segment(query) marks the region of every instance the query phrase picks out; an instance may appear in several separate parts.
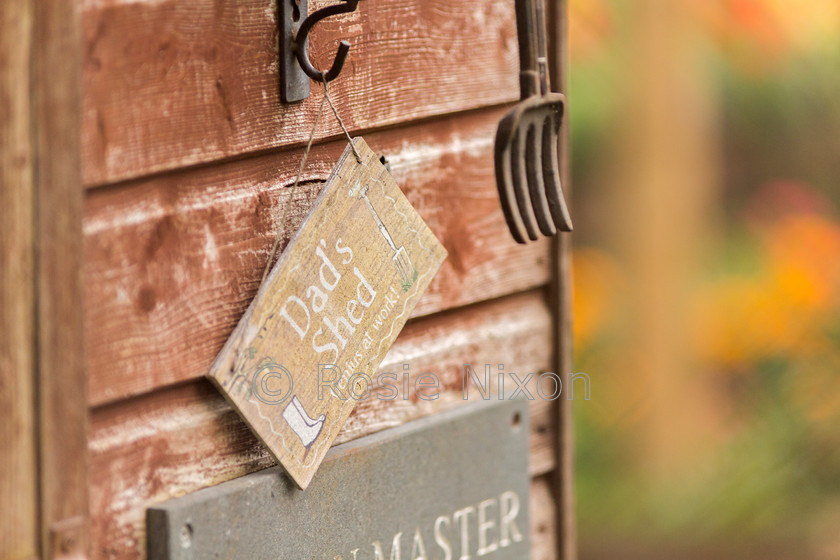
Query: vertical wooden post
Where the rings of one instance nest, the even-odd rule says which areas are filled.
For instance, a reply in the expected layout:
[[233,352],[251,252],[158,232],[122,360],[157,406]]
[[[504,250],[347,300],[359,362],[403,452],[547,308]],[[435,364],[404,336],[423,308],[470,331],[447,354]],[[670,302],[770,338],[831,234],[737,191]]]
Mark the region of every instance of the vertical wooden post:
[[86,555],[87,485],[87,416],[86,379],[83,333],[82,233],[83,189],[81,175],[81,48],[79,12],[80,3],[63,0],[36,0],[34,4],[34,23],[32,35],[32,125],[34,145],[35,303],[35,329],[39,432],[41,553],[43,558],[77,558]]
[[604,158],[615,187],[613,221],[615,245],[621,249],[628,276],[634,323],[626,365],[633,375],[638,393],[627,398],[637,400],[637,413],[647,421],[643,429],[637,430],[644,471],[655,483],[693,463],[702,447],[694,443],[715,429],[706,412],[715,408],[714,393],[692,363],[690,339],[686,332],[692,283],[699,277],[704,251],[715,232],[712,218],[720,168],[717,137],[717,99],[697,45],[699,30],[694,13],[683,3],[666,0],[636,1],[624,14],[628,35],[624,43],[622,102],[627,104],[619,119],[611,155]]
[[4,449],[0,453],[0,503],[4,511],[0,529],[0,557],[15,560],[32,558],[38,555],[38,530],[34,359],[34,292],[32,146],[30,130],[30,39],[33,5],[31,0],[3,0],[0,4],[0,440]]
[[[557,435],[555,481],[555,493],[558,512],[557,558],[561,560],[575,560],[577,556],[574,491],[574,454],[572,402],[565,398],[565,393],[571,389],[566,387],[563,396],[556,401]],[[572,370],[572,344],[571,239],[569,235],[560,233],[553,242],[553,276],[551,287],[552,305],[554,312],[554,371],[562,377]],[[548,4],[546,8],[549,44],[549,65],[552,82],[551,89],[568,95],[567,87],[568,57],[568,9],[567,0],[546,0]],[[570,109],[568,97],[560,148],[561,180],[567,203],[571,203],[570,195],[569,118]]]

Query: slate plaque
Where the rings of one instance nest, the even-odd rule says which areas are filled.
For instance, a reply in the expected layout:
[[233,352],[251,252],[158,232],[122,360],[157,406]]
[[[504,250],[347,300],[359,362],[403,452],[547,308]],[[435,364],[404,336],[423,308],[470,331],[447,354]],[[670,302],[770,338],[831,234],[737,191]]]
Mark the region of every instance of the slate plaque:
[[282,560],[322,559],[327,560],[452,560],[466,557],[493,560],[520,560],[529,558],[528,477],[529,430],[527,400],[474,402],[458,408],[332,448],[308,489],[302,492],[277,466],[149,508],[147,514],[149,560],[214,558]]

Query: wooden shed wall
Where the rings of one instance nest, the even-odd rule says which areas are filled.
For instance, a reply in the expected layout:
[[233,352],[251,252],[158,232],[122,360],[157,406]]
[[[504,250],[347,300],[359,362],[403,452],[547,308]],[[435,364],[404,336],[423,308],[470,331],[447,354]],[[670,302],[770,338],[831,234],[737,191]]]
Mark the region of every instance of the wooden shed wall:
[[[202,376],[254,295],[275,234],[287,240],[308,210],[346,142],[332,117],[323,119],[299,189],[290,190],[322,93],[316,84],[308,101],[284,106],[278,99],[276,5],[268,0],[81,0],[83,74],[82,165],[85,189],[83,230],[89,414],[90,546],[92,558],[144,558],[146,507],[271,465],[271,459],[246,426]],[[353,412],[338,440],[346,441],[460,404],[462,363],[504,363],[520,373],[556,369],[557,290],[549,287],[557,270],[556,247],[548,239],[518,247],[507,233],[495,188],[492,160],[494,127],[518,96],[518,67],[513,1],[363,0],[356,12],[319,23],[310,39],[313,60],[326,66],[340,38],[354,45],[342,76],[329,89],[353,136],[363,134],[372,148],[388,157],[397,182],[450,254],[383,364],[383,369],[408,361],[414,371],[433,371],[443,376],[445,388],[438,402],[365,402]],[[535,401],[532,407],[531,455],[533,558],[557,558],[557,453],[557,402]],[[310,11],[332,2],[312,0]]]

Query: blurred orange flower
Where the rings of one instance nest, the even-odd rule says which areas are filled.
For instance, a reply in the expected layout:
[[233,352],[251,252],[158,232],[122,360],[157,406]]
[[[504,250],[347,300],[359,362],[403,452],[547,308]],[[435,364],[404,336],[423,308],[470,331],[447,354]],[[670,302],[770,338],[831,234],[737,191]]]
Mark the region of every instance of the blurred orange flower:
[[698,353],[706,360],[726,366],[735,371],[750,371],[758,360],[774,356],[805,356],[829,345],[826,339],[828,329],[840,310],[840,225],[818,214],[793,214],[768,226],[763,230],[759,270],[749,275],[733,275],[725,277],[700,290],[694,314],[695,338]]
[[791,53],[825,44],[840,31],[840,3],[836,0],[810,0],[793,4],[789,1],[775,0],[720,0],[704,3],[699,8],[701,19],[706,22],[712,36],[721,46],[729,59],[744,73],[766,72],[773,69]]
[[605,251],[592,248],[580,248],[574,250],[572,258],[572,275],[574,291],[573,304],[574,315],[573,332],[575,348],[584,349],[593,343],[597,336],[607,330],[610,322],[616,317],[616,309],[623,282],[623,274],[617,261]]
[[584,60],[597,54],[603,50],[607,39],[613,31],[613,24],[612,9],[605,0],[569,0],[569,46],[571,58],[576,61]]
[[787,304],[796,308],[833,314],[840,295],[840,225],[818,214],[790,215],[767,230],[765,242],[776,281],[782,289]]

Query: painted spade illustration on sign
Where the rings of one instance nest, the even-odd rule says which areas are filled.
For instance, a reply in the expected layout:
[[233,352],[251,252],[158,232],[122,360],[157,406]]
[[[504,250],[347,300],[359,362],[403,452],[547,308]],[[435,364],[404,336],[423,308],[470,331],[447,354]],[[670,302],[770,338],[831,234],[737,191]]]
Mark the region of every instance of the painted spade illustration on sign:
[[[362,139],[357,137],[342,155],[308,215],[260,287],[257,294],[212,365],[208,376],[300,488],[305,489],[358,399],[371,388],[359,380],[375,378],[376,370],[444,259],[446,251],[406,199],[383,164]],[[374,225],[385,241],[372,232]]]

